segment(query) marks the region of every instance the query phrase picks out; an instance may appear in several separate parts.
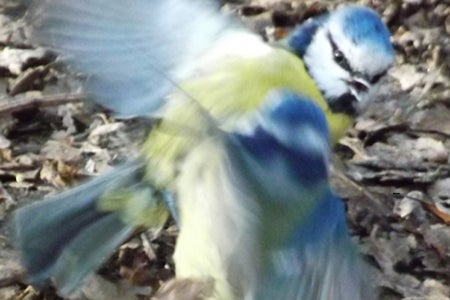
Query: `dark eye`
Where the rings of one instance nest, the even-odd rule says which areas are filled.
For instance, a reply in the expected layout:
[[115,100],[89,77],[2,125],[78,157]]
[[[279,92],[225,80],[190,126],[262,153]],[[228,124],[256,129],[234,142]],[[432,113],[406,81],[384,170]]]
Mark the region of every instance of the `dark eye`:
[[350,72],[352,72],[352,70],[346,58],[342,52],[340,50],[336,49],[333,51],[334,61],[344,69]]
[[334,54],[333,52],[335,63],[336,61],[339,65],[340,64],[344,61],[344,57],[343,53],[339,50],[334,50]]
[[330,33],[328,33],[328,37],[330,44],[332,48],[332,52],[334,61],[341,67],[351,73],[353,72],[353,71],[348,62],[346,58],[342,52],[341,52],[332,38]]

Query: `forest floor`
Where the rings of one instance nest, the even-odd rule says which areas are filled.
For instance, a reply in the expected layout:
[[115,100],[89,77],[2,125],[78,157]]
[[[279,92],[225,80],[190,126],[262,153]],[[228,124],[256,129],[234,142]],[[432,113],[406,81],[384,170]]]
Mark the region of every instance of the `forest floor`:
[[[354,239],[373,266],[381,292],[380,299],[450,299],[450,2],[433,0],[373,1],[366,0],[357,2],[372,7],[380,13],[391,31],[396,54],[396,63],[381,83],[372,103],[336,147],[333,168],[333,185],[347,205],[349,225]],[[81,80],[54,61],[56,57],[28,42],[21,18],[26,10],[20,1],[0,0],[0,225],[5,225],[14,209],[48,194],[74,185],[82,180],[106,171],[137,152],[148,131],[145,120],[117,120],[99,109],[82,103]],[[146,299],[163,283],[173,276],[172,252],[176,237],[176,227],[168,223],[166,228],[157,234],[140,233],[123,245],[90,282],[84,290],[84,299]],[[236,12],[248,27],[269,39],[308,17],[333,8],[342,1],[248,0],[244,1],[225,1],[224,9]],[[60,299],[51,288],[36,290],[26,284],[21,276],[20,263],[7,238],[9,229],[4,226],[0,234],[0,299]],[[130,285],[140,287],[124,291]]]

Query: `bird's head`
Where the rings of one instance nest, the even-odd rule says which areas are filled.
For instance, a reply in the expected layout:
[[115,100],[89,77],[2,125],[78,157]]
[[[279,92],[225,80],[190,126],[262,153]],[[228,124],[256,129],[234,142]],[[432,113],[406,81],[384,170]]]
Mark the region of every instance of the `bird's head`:
[[366,104],[370,90],[388,70],[394,60],[394,53],[388,30],[376,12],[366,7],[355,5],[349,5],[340,8],[333,12],[308,21],[296,29],[288,39],[287,43],[291,49],[302,58],[309,73],[316,83],[333,111],[353,115],[359,112]]

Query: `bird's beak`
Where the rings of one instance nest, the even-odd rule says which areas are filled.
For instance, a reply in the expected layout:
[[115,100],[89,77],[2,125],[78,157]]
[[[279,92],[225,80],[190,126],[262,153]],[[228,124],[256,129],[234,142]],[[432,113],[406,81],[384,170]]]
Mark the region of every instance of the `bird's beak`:
[[361,76],[354,76],[349,80],[347,80],[347,83],[350,90],[350,92],[356,99],[359,103],[361,103],[365,102],[367,96],[371,86],[370,82]]
[[362,78],[353,77],[351,80],[347,81],[348,84],[351,90],[352,90],[356,93],[354,94],[366,94],[369,90],[371,86],[369,82],[366,80]]

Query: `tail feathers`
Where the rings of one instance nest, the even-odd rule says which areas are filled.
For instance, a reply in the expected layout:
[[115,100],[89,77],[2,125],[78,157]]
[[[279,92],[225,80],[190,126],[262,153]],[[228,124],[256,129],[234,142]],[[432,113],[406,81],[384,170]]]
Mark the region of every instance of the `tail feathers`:
[[[323,249],[311,248],[302,254],[283,253],[286,265],[278,271],[283,273],[278,275],[276,279],[271,279],[270,284],[259,287],[261,293],[256,299],[277,299],[300,300],[306,299],[321,300],[344,300],[353,299],[357,300],[376,299],[376,293],[370,282],[369,270],[357,253],[352,249],[350,244],[344,247],[330,244],[331,245],[323,245]],[[295,267],[295,272],[291,269]]]
[[345,216],[345,211],[340,199],[329,192],[326,197],[319,202],[315,210],[301,225],[297,230],[293,242],[273,254],[269,275],[257,289],[259,296],[255,299],[279,299],[300,300],[304,299],[325,300],[342,300],[353,299],[357,300],[376,299],[376,291],[371,285],[369,268],[359,254],[348,233]]
[[306,299],[329,300],[344,300],[348,299],[363,300],[375,299],[375,290],[370,286],[369,274],[369,270],[359,255],[348,237],[342,237],[338,238],[332,238],[323,244],[321,249],[308,249],[304,256],[304,265],[302,266],[305,271],[302,275],[301,285],[291,286],[291,293],[296,297],[289,297],[285,299]]
[[30,283],[36,285],[44,285],[49,283],[49,279],[53,278],[56,285],[63,295],[72,293],[85,277],[96,270],[133,231],[135,226],[126,224],[118,213],[114,211],[105,212],[99,210],[98,201],[105,192],[118,188],[126,187],[142,177],[140,164],[131,163],[117,169],[110,173],[99,177],[77,187],[22,208],[15,212],[11,223],[15,245],[21,255],[22,261],[28,273]]
[[[341,200],[330,191],[320,203],[307,222],[306,227],[310,227],[309,242],[299,253],[303,260],[300,265],[302,284],[295,288],[296,296],[289,299],[343,300],[348,299],[363,300],[376,299],[376,293],[370,282],[370,270],[358,252],[349,235],[345,215],[345,209]],[[302,233],[308,235],[307,230]]]
[[114,215],[107,215],[97,220],[78,233],[60,255],[53,268],[53,272],[54,284],[62,295],[68,295],[74,292],[84,279],[98,268],[134,231],[134,227],[126,225]]

